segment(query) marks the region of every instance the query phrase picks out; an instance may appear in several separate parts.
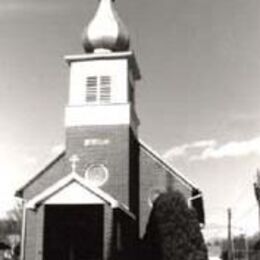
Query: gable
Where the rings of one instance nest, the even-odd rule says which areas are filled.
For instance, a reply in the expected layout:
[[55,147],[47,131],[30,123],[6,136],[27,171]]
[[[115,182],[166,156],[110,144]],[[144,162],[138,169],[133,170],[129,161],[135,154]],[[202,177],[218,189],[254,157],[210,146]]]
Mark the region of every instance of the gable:
[[86,183],[84,179],[75,173],[72,173],[61,179],[27,202],[27,208],[34,208],[41,204],[72,204],[70,203],[79,204],[86,204],[90,203],[91,204],[95,203],[99,204],[108,203],[113,207],[119,203],[110,196],[102,191],[96,187],[92,187]]
[[[172,189],[180,191],[184,196],[189,203],[196,210],[198,214],[198,218],[201,223],[204,223],[204,213],[202,196],[201,192],[197,187],[197,186],[179,172],[175,170],[166,162],[154,151],[143,142],[139,140],[140,150],[140,163],[139,167],[140,175],[140,227],[141,235],[144,234],[145,227],[149,216],[152,205],[152,200],[156,198],[160,193],[165,191],[168,189]],[[193,200],[194,196],[197,196],[195,201]]]
[[65,167],[65,160],[66,152],[64,151],[61,153],[53,159],[40,171],[30,179],[21,187],[17,190],[15,194],[17,197],[21,197],[25,199],[30,199],[44,190],[63,177],[67,174],[69,174],[64,171]]
[[68,175],[61,179],[27,202],[26,205],[27,208],[34,209],[42,204],[109,204],[111,208],[118,208],[134,219],[135,219],[134,213],[131,213],[127,207],[102,190],[97,187],[93,186],[88,183],[80,176],[76,173],[72,172],[72,173]]
[[189,190],[196,189],[198,189],[196,185],[190,180],[178,171],[175,169],[169,164],[157,153],[151,148],[141,140],[139,140],[141,153],[145,159],[145,156],[147,161],[146,164],[154,165],[153,166],[154,168],[158,170],[161,174],[165,174],[168,175],[168,178],[174,178],[174,180],[184,186]]
[[81,185],[75,182],[72,183],[65,187],[60,191],[49,198],[45,201],[45,204],[104,204],[104,201],[89,191],[87,190]]

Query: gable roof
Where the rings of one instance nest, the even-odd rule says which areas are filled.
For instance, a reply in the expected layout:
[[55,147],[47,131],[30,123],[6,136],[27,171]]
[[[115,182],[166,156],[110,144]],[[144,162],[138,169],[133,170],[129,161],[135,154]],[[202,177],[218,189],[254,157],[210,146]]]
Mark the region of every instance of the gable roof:
[[161,155],[160,155],[150,147],[143,141],[139,139],[139,143],[141,148],[143,148],[146,153],[148,154],[155,160],[168,172],[172,175],[176,177],[185,185],[189,187],[194,189],[199,190],[199,188],[195,184],[182,174],[171,166],[170,164],[163,159]]
[[[140,147],[141,148],[150,156],[155,160],[168,172],[173,176],[177,177],[183,184],[191,188],[195,189],[199,191],[199,188],[195,184],[182,174],[171,166],[171,165],[162,158],[159,154],[146,144],[143,140],[139,139],[139,143]],[[47,164],[47,166],[42,169],[39,173],[35,175],[16,191],[15,195],[19,197],[22,197],[22,193],[24,189],[25,189],[31,184],[35,181],[50,168],[61,160],[65,156],[66,152],[66,150],[64,150],[52,160]]]
[[35,181],[49,169],[59,161],[63,158],[65,157],[66,151],[67,150],[64,150],[54,158],[41,170],[31,178],[24,183],[15,193],[15,196],[20,197],[22,197],[22,193],[24,189],[25,189],[29,186]]
[[26,207],[30,209],[34,209],[45,201],[49,199],[54,196],[60,192],[68,186],[73,183],[76,183],[101,200],[108,204],[113,208],[118,208],[127,213],[130,217],[135,218],[134,214],[130,212],[127,206],[122,203],[119,202],[110,195],[105,192],[97,187],[89,184],[80,176],[76,173],[72,172],[72,173],[64,177],[48,188],[41,193],[37,195],[26,203]]

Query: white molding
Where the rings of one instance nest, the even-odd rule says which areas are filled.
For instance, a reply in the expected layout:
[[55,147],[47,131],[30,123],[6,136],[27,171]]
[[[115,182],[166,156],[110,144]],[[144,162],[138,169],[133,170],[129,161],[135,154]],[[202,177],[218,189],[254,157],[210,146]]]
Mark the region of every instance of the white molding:
[[44,203],[47,200],[73,182],[76,182],[80,184],[88,190],[93,193],[104,201],[111,205],[113,207],[119,203],[113,198],[109,195],[96,187],[93,186],[85,182],[85,180],[77,174],[75,173],[71,173],[51,186],[41,193],[35,196],[34,198],[27,202],[26,207],[30,209],[33,209],[37,207],[37,205]]
[[[29,201],[26,204],[26,208],[29,209],[33,210],[37,208],[40,204],[51,203],[51,198],[65,189],[70,185],[73,183],[77,183],[77,184],[82,186],[87,191],[91,193],[102,201],[111,206],[111,208],[118,208],[125,212],[127,214],[132,218],[135,219],[135,215],[131,212],[130,211],[127,206],[113,198],[113,197],[97,187],[91,185],[85,181],[82,177],[75,173],[71,173],[48,188],[41,193],[37,195]],[[70,201],[63,201],[63,203],[68,204],[66,203],[70,204]],[[89,204],[87,202],[87,200],[85,204]]]
[[105,202],[97,196],[96,195],[92,193],[80,184],[76,182],[72,182],[57,193],[52,196],[45,201],[44,204],[49,205],[71,205],[75,204],[82,205],[86,204],[90,205],[95,204],[104,204]]
[[120,104],[118,105],[97,105],[75,106],[70,106],[66,108],[65,125],[67,127],[79,126],[98,125],[129,125],[131,122],[131,109],[129,104]]
[[82,61],[89,60],[108,59],[114,59],[125,58],[134,57],[134,56],[133,52],[129,51],[125,52],[115,52],[99,53],[81,54],[77,54],[67,55],[63,58],[70,64],[72,62]]
[[26,212],[25,201],[23,198],[22,202],[23,210],[22,218],[22,222],[21,239],[21,249],[20,260],[24,260],[25,258],[25,245],[26,229]]
[[128,51],[126,52],[121,52],[101,53],[82,54],[78,55],[66,55],[64,58],[66,62],[70,65],[72,64],[70,63],[81,62],[91,60],[100,60],[119,59],[128,59],[128,60],[131,70],[133,70],[134,78],[136,80],[140,80],[141,78],[140,70],[136,61],[135,55],[132,51]]

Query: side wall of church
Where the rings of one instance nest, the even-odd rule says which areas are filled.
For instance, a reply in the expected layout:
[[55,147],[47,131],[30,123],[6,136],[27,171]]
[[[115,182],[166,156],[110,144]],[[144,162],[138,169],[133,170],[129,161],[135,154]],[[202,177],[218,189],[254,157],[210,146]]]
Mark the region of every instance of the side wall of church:
[[184,183],[176,176],[164,167],[160,161],[159,161],[141,145],[140,146],[140,199],[140,233],[141,237],[143,236],[145,231],[152,205],[151,200],[155,195],[161,192],[170,187],[183,193],[186,198],[190,197],[192,193],[192,188],[188,185]]

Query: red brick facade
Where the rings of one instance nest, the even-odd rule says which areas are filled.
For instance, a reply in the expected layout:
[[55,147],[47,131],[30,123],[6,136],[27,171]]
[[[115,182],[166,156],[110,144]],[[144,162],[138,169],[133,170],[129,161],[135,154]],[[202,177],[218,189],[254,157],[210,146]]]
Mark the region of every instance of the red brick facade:
[[[71,170],[71,166],[68,161],[70,155],[77,151],[80,158],[78,168],[78,174],[84,176],[86,165],[96,162],[104,164],[110,169],[110,176],[108,182],[101,188],[106,192],[126,205],[130,205],[130,210],[135,214],[135,220],[124,213],[119,214],[107,204],[104,205],[104,259],[108,259],[112,255],[123,245],[123,240],[130,244],[136,239],[139,225],[139,236],[143,235],[145,230],[151,207],[151,203],[150,198],[154,191],[163,191],[170,188],[177,189],[183,193],[187,199],[192,196],[194,188],[190,183],[167,165],[155,154],[144,145],[139,143],[129,128],[121,126],[96,129],[76,129],[83,132],[79,136],[75,134],[75,129],[68,130],[70,153],[63,153],[33,180],[21,189],[18,194],[28,200],[45,190],[60,179],[69,174]],[[26,260],[43,259],[44,216],[44,204],[34,211],[29,209],[26,210],[26,230],[24,238],[24,254]],[[86,132],[89,132],[91,137],[108,138],[111,140],[107,147],[84,147],[84,139],[87,138]],[[128,232],[130,227],[131,233]]]

